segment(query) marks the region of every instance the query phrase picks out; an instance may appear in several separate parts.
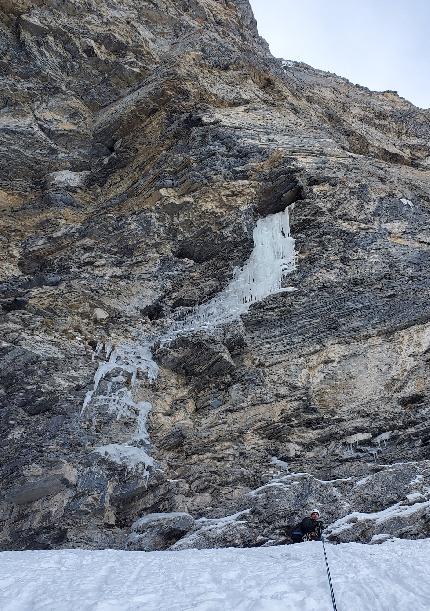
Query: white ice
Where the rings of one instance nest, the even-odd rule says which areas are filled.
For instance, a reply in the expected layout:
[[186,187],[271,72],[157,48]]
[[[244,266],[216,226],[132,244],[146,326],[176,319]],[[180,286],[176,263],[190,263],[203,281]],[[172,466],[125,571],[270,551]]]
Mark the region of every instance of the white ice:
[[126,444],[108,444],[108,445],[96,447],[95,451],[116,464],[124,465],[130,470],[137,470],[141,469],[143,471],[143,475],[147,478],[149,477],[149,468],[152,468],[154,463],[152,457],[142,448],[133,446]]
[[[151,383],[158,377],[158,367],[152,357],[150,346],[143,342],[139,343],[121,345],[113,349],[109,345],[106,349],[107,360],[99,365],[94,377],[94,385],[92,390],[87,392],[82,409],[82,414],[93,401],[105,407],[107,411],[115,414],[118,419],[132,417],[136,419],[136,432],[128,442],[120,444],[110,444],[94,448],[94,451],[100,454],[110,461],[126,466],[129,470],[141,470],[147,479],[154,463],[147,451],[149,447],[149,437],[146,426],[147,418],[152,406],[150,402],[146,401],[136,402],[133,397],[133,390],[139,374],[144,375]],[[105,391],[100,391],[100,383],[110,375],[110,380]],[[100,353],[101,348],[98,344],[96,351]],[[111,374],[116,374],[113,378]]]
[[[122,373],[128,373],[130,378],[130,386],[133,387],[136,381],[139,372],[147,376],[150,381],[154,381],[158,375],[158,367],[152,357],[150,346],[144,343],[141,345],[136,343],[120,345],[113,350],[110,346],[106,356],[109,358],[98,366],[94,378],[94,384],[93,389],[86,394],[82,410],[83,413],[96,394],[100,383],[107,375],[116,370]],[[100,395],[110,403],[114,400],[113,393],[106,396]],[[130,401],[131,397],[124,392],[125,402]],[[115,403],[115,412],[119,409]],[[100,353],[99,344],[96,350]]]
[[[292,546],[240,549],[187,550],[174,552],[133,552],[106,550],[100,551],[76,550],[9,552],[0,553],[0,608],[4,611],[274,611],[332,611],[331,602],[321,542],[312,542]],[[353,543],[327,546],[328,555],[338,611],[428,611],[430,607],[430,582],[429,578],[430,544],[428,540],[397,540],[369,546]]]
[[253,232],[254,248],[249,258],[242,268],[236,268],[233,274],[233,278],[225,289],[208,302],[196,307],[193,313],[173,327],[172,332],[185,332],[204,328],[208,328],[237,319],[248,311],[251,305],[277,292],[295,290],[291,287],[282,288],[282,282],[285,276],[295,269],[295,240],[290,236],[289,212],[288,209],[258,220]]
[[61,188],[74,187],[79,187],[83,185],[87,177],[91,173],[87,171],[77,172],[67,170],[63,170],[54,172],[48,175],[48,179],[49,185]]
[[400,200],[404,205],[408,205],[409,207],[413,208],[414,206],[412,201],[406,198],[401,198]]

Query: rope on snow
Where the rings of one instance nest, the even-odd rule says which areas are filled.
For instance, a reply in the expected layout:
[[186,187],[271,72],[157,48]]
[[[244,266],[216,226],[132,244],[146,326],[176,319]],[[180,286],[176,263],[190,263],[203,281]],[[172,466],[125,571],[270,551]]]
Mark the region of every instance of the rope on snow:
[[323,546],[323,549],[325,561],[327,572],[328,580],[329,584],[332,603],[333,609],[335,611],[337,611],[336,601],[333,588],[330,571],[327,555],[325,545],[324,537],[322,536],[321,538]]

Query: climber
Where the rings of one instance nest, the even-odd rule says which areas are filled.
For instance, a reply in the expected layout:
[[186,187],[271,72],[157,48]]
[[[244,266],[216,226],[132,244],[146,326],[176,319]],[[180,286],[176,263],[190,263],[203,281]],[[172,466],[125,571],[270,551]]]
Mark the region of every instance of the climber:
[[317,509],[313,509],[310,514],[310,516],[303,519],[298,525],[294,527],[291,533],[291,537],[294,543],[298,543],[306,541],[316,541],[321,540],[321,536],[323,529],[322,521],[319,520],[320,514]]

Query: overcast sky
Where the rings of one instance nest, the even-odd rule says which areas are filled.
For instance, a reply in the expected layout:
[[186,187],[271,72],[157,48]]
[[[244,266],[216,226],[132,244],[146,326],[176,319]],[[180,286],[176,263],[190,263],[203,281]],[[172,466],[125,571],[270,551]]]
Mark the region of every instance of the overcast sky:
[[321,69],[333,72],[354,82],[374,90],[396,90],[402,96],[423,108],[430,108],[430,0],[250,0],[257,20],[260,34],[267,40],[274,55],[286,59],[299,60]]

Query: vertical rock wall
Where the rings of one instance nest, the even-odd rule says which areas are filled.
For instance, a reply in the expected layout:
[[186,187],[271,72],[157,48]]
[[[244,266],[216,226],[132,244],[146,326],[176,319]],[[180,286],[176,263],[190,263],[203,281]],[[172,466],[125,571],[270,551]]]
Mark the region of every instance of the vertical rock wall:
[[[413,527],[401,521],[385,523],[386,534],[427,536],[428,427],[430,134],[429,111],[420,110],[391,92],[375,93],[300,63],[274,60],[259,35],[247,0],[201,0],[105,1],[9,0],[0,7],[0,387],[2,455],[1,548],[124,547],[132,524],[143,515],[174,512],[171,519],[144,522],[157,536],[144,535],[141,524],[133,531],[156,546],[254,545],[282,539],[284,530],[309,505],[318,502],[331,522],[356,510],[367,514],[415,505]],[[242,319],[211,331],[190,333],[166,344],[157,340],[174,324],[221,292],[252,252],[254,227],[261,218],[294,204],[290,223],[297,250],[297,268],[284,281],[298,290],[276,294],[252,306]],[[143,468],[112,460],[97,448],[126,443],[135,435],[139,411],[133,408],[120,415],[101,401],[81,410],[98,368],[116,347],[152,342],[161,373],[152,384],[144,372],[111,371],[101,382],[102,395],[121,383],[136,403],[152,403],[147,425],[151,444],[132,442],[155,461],[148,480]],[[365,517],[353,528],[340,526],[338,537],[371,540],[376,518]]]

